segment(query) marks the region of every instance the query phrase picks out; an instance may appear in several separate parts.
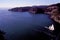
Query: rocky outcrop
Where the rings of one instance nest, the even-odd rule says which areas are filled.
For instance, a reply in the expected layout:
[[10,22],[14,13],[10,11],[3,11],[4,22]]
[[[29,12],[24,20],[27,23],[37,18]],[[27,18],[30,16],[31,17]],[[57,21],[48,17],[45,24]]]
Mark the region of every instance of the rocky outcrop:
[[58,4],[53,4],[46,8],[45,13],[50,15],[52,17],[50,18],[57,22],[60,23],[60,3],[56,3]]

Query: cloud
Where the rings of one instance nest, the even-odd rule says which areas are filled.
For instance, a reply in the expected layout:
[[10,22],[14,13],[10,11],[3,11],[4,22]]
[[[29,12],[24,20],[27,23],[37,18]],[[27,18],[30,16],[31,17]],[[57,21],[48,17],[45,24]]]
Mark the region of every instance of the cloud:
[[0,3],[0,7],[17,7],[26,6],[39,5],[47,5],[60,2],[60,0],[1,0]]
[[[0,3],[0,8],[4,8],[2,7],[7,8],[19,7],[29,6],[33,6],[34,4],[20,4],[12,3],[13,4],[7,3]],[[35,4],[36,5],[41,5],[39,4]]]

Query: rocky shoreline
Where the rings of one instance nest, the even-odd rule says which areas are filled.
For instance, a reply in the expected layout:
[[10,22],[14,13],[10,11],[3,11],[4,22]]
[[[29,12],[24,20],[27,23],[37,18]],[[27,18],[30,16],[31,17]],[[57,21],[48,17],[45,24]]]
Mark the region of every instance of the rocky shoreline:
[[51,15],[51,19],[55,20],[56,22],[60,23],[60,14],[58,13],[58,9],[60,9],[60,7],[56,7],[59,5],[60,5],[60,3],[55,3],[57,4],[47,5],[43,6],[45,5],[42,6],[38,6],[26,7],[18,7],[10,9],[7,11],[19,12],[28,12],[34,14],[38,14],[45,13]]

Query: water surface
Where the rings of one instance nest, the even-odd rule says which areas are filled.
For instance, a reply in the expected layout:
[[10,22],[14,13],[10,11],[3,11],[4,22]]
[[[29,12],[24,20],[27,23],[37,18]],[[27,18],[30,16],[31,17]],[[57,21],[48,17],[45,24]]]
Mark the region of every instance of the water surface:
[[[43,27],[48,26],[52,24],[52,21],[50,20],[48,15],[44,14],[38,14],[34,15],[36,14],[33,15],[27,12],[13,12],[6,10],[0,10],[0,29],[4,31],[5,33],[6,31],[6,35],[5,35],[8,40],[13,40],[17,40],[18,37],[22,35],[26,35],[28,33],[33,34],[32,30],[39,28],[37,27],[40,26],[38,27]],[[17,39],[15,39],[15,38],[16,38]]]

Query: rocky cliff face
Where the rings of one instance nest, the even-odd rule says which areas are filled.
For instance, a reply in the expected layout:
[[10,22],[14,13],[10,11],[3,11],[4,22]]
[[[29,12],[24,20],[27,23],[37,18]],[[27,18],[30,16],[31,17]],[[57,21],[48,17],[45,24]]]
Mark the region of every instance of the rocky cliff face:
[[52,17],[50,18],[57,22],[60,23],[60,14],[59,10],[60,12],[58,5],[60,5],[60,4],[59,2],[57,6],[57,4],[53,4],[46,8],[45,13],[50,15]]

